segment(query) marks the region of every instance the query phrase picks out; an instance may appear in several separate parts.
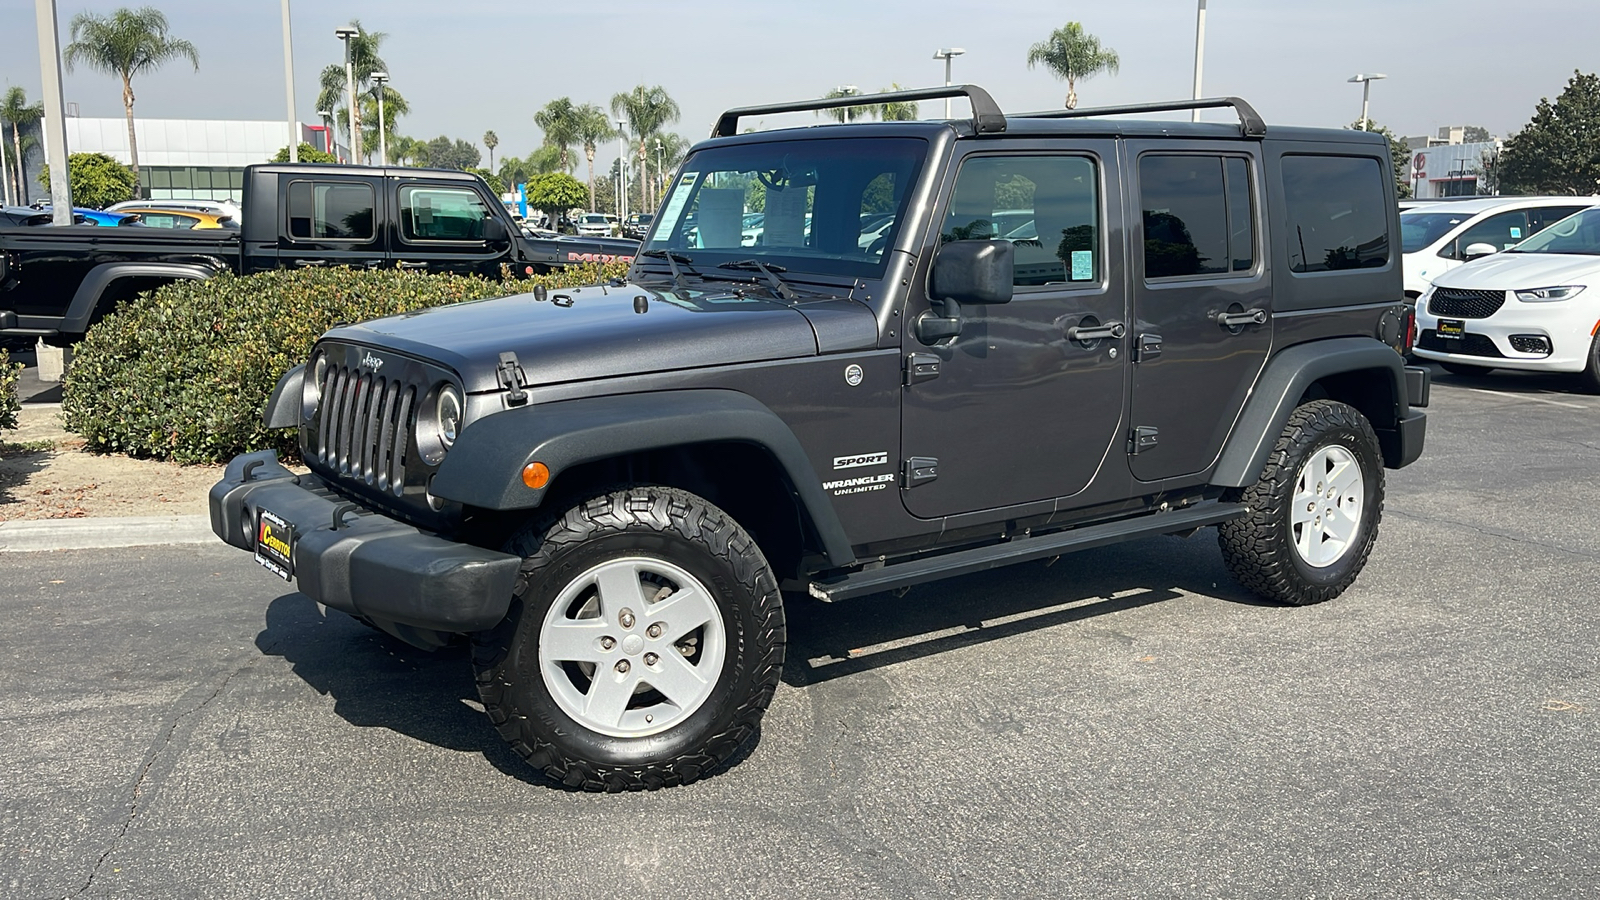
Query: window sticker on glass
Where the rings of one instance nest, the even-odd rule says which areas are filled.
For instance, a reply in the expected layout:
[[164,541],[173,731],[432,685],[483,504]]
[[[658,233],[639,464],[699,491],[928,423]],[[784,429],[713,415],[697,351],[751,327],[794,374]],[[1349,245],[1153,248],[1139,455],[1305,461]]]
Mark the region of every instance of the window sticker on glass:
[[1092,281],[1094,277],[1094,264],[1093,251],[1073,250],[1070,254],[1070,281]]
[[671,234],[676,228],[689,197],[698,181],[700,172],[685,172],[682,176],[662,213],[663,222],[662,234]]
[[1510,237],[1514,239],[1521,239],[1522,235],[1522,229],[1518,227],[1510,227]]
[[745,192],[744,187],[730,188],[706,188],[701,189],[698,195],[696,209],[698,220],[699,246],[705,248],[738,248],[741,244],[741,231]]

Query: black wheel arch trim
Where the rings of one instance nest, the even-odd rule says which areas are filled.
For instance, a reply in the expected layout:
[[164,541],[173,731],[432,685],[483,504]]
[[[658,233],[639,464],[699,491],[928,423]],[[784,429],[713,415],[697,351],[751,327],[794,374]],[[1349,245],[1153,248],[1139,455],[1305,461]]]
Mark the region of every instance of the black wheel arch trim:
[[220,273],[218,269],[201,263],[151,262],[111,262],[99,265],[89,271],[77,288],[61,326],[61,331],[81,334],[86,330],[107,289],[117,280],[130,277],[157,277],[175,280],[206,280]]
[[302,392],[306,369],[305,364],[299,364],[291,368],[279,379],[263,409],[263,424],[270,429],[296,427],[301,423],[302,401]]
[[771,409],[749,395],[730,390],[692,389],[573,399],[503,411],[478,419],[465,427],[433,479],[430,490],[436,497],[486,509],[507,510],[537,508],[549,489],[532,489],[522,482],[521,470],[532,461],[543,462],[551,472],[549,484],[556,484],[562,471],[574,466],[643,451],[714,442],[741,442],[756,445],[769,453],[787,475],[814,528],[831,565],[846,566],[856,561],[848,537],[809,459],[794,433]]
[[1279,434],[1310,385],[1330,375],[1377,369],[1388,376],[1394,401],[1393,421],[1372,423],[1382,442],[1386,432],[1397,432],[1406,421],[1414,422],[1409,435],[1416,437],[1419,446],[1391,455],[1388,443],[1384,444],[1386,465],[1394,469],[1413,461],[1420,452],[1421,422],[1424,414],[1411,412],[1404,361],[1393,348],[1373,338],[1349,337],[1314,341],[1289,347],[1275,355],[1262,373],[1213,472],[1210,484],[1227,487],[1244,487],[1256,481]]

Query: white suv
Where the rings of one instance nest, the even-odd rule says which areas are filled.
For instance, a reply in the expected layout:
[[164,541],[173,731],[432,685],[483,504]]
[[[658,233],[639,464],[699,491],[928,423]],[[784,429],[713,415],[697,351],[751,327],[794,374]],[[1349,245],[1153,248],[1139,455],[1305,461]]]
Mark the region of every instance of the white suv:
[[1511,248],[1461,266],[1438,277],[1417,302],[1415,356],[1441,363],[1448,371],[1459,374],[1485,372],[1496,368],[1581,374],[1586,387],[1600,393],[1600,255],[1600,208],[1591,208],[1557,222],[1539,234]]
[[1491,245],[1498,252],[1540,232],[1551,224],[1583,209],[1600,204],[1600,197],[1485,197],[1472,199],[1438,201],[1402,210],[1400,218],[1404,288],[1408,300],[1414,300],[1440,275],[1470,260],[1467,248],[1475,244]]

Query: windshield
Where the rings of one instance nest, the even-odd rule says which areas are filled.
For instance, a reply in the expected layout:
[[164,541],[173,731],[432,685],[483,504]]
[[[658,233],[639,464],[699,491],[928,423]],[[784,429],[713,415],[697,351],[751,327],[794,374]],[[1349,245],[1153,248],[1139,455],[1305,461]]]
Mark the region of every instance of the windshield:
[[1471,214],[1417,211],[1415,212],[1402,212],[1400,217],[1402,253],[1411,253],[1419,251],[1435,243],[1456,227],[1471,218]]
[[648,250],[672,250],[690,257],[701,271],[722,263],[753,259],[790,270],[854,277],[876,277],[884,271],[887,248],[893,244],[910,193],[928,149],[921,138],[841,138],[813,140],[795,140],[717,147],[701,151],[688,159],[659,213],[647,244]]
[[1600,207],[1582,211],[1559,221],[1533,237],[1518,244],[1507,252],[1588,255],[1600,255]]

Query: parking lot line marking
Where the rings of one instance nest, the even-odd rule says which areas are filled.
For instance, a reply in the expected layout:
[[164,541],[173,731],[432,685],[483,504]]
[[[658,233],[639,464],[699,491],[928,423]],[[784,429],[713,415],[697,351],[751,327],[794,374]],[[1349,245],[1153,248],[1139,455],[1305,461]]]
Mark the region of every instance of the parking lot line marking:
[[1523,399],[1576,409],[1587,410],[1591,408],[1586,405],[1554,400],[1529,394],[1511,394],[1475,388],[1465,388],[1465,390],[1510,400]]

